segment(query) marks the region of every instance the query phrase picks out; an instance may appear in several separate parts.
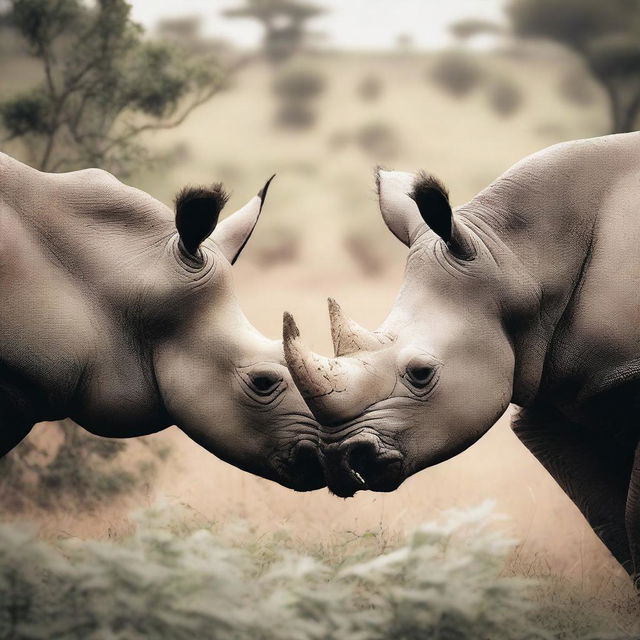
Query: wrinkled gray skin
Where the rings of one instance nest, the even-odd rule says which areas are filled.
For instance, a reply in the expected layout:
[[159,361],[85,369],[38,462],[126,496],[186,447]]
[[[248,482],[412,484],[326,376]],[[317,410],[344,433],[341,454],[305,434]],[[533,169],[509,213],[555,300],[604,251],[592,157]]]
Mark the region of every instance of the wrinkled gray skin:
[[346,318],[334,302],[330,306],[336,358],[324,358],[305,350],[291,316],[285,316],[285,354],[294,379],[321,424],[328,488],[347,497],[361,489],[392,491],[409,475],[458,454],[481,437],[512,402],[522,407],[513,425],[516,434],[561,485],[620,563],[635,577],[640,570],[640,230],[640,132],[559,144],[522,160],[455,213],[447,243],[424,222],[433,218],[410,198],[415,178],[409,174],[382,171],[379,177],[380,206],[387,226],[410,247],[403,286],[391,313],[376,332],[368,332]]
[[235,466],[302,491],[325,485],[317,459],[317,425],[287,373],[280,341],[268,340],[252,327],[240,309],[232,289],[231,265],[256,225],[264,192],[219,224],[199,248],[198,261],[185,254],[179,242],[173,211],[147,194],[122,183],[109,174],[96,169],[60,174],[42,173],[0,153],[0,443],[1,456],[26,437],[35,422],[69,417],[97,436],[128,437],[148,434],[175,424],[206,449]]

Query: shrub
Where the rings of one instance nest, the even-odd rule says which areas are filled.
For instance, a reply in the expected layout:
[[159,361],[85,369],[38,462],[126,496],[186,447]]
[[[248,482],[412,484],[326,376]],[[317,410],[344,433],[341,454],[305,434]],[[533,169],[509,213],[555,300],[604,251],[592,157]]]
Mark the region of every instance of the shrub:
[[[345,550],[343,541],[333,561],[324,560],[325,552],[305,553],[291,551],[291,540],[280,532],[268,537],[245,528],[226,529],[202,522],[198,524],[167,518],[167,508],[160,505],[139,517],[136,532],[118,542],[68,539],[52,543],[38,541],[35,530],[18,524],[0,524],[0,638],[99,640],[106,637],[136,639],[295,640],[364,640],[442,638],[454,640],[531,640],[556,637],[558,605],[549,601],[543,608],[535,602],[536,584],[533,580],[500,575],[513,543],[494,530],[490,503],[473,509],[451,511],[442,523],[425,524],[393,551],[379,554],[367,535],[357,540],[358,548]],[[563,639],[603,638],[591,616],[584,615],[577,631],[562,629]]]
[[496,78],[489,83],[487,87],[489,104],[492,109],[499,115],[503,117],[507,117],[513,115],[520,107],[523,101],[523,96],[521,91],[518,86],[505,78]]
[[383,83],[381,79],[374,75],[368,75],[363,77],[357,87],[357,94],[364,102],[371,102],[377,100],[381,95],[383,91]]
[[325,89],[325,78],[320,72],[305,66],[293,65],[284,69],[276,78],[273,85],[274,94],[278,97],[280,103],[276,112],[276,123],[281,126],[296,129],[308,129],[315,123],[316,113],[313,107],[313,103],[322,93]]
[[285,101],[301,101],[305,102],[313,99],[319,96],[325,90],[325,78],[320,72],[312,68],[295,65],[287,68],[280,74],[276,78],[273,85],[273,90],[276,96]]
[[354,138],[358,146],[367,153],[377,160],[383,160],[391,158],[397,154],[399,149],[399,142],[397,136],[392,128],[384,122],[373,122],[364,125],[355,132]]
[[93,510],[105,499],[129,493],[146,485],[154,479],[157,468],[156,463],[169,455],[169,449],[139,438],[136,444],[140,447],[146,447],[146,451],[134,463],[127,459],[131,457],[131,444],[123,440],[97,437],[85,431],[70,420],[49,424],[47,446],[40,447],[34,444],[34,436],[30,436],[0,460],[0,503],[4,510],[17,511],[35,507],[52,510],[62,505],[66,508],[81,506],[83,510]]
[[481,71],[479,66],[470,55],[456,51],[451,51],[443,54],[438,57],[429,73],[429,77],[435,84],[455,98],[461,98],[467,95],[477,87],[482,77]]

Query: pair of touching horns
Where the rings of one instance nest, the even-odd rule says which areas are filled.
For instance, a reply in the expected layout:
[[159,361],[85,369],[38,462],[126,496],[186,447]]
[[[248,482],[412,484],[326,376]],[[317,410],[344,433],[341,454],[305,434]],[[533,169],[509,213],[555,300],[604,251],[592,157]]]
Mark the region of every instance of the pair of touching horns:
[[199,248],[206,238],[211,237],[219,249],[230,263],[234,264],[252,233],[258,220],[270,184],[275,176],[272,176],[256,196],[251,199],[248,203],[218,224],[219,215],[228,200],[228,196],[220,182],[210,187],[187,187],[176,196],[175,206],[176,215],[175,222],[180,239],[179,246],[184,255],[197,262],[201,258]]

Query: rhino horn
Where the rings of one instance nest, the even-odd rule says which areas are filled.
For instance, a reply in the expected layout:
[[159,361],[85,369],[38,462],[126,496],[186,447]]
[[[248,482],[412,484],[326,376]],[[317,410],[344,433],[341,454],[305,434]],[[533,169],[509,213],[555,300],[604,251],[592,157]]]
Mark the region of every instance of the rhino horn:
[[301,393],[306,400],[331,393],[338,388],[337,381],[336,360],[327,358],[314,353],[303,345],[300,337],[300,333],[294,319],[289,313],[285,312],[283,318],[283,346],[286,361],[292,376]]
[[331,333],[334,351],[334,355],[337,357],[352,353],[359,351],[374,351],[379,349],[392,340],[389,337],[383,334],[367,330],[345,315],[340,306],[333,298],[329,298],[328,303],[331,328]]
[[285,312],[283,320],[283,345],[286,362],[292,377],[295,383],[308,406],[318,419],[328,418],[336,411],[331,406],[332,397],[339,396],[346,391],[347,372],[341,361],[335,358],[327,358],[314,353],[302,344],[298,328],[292,316]]

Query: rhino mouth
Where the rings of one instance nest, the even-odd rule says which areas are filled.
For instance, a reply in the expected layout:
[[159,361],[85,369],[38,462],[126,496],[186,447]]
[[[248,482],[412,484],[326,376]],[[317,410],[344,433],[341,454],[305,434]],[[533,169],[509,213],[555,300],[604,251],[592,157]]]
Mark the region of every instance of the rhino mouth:
[[330,491],[340,498],[353,497],[358,491],[367,490],[382,492],[391,492],[398,488],[405,478],[404,467],[404,457],[399,450],[388,446],[375,434],[367,431],[359,433],[346,440],[328,445],[323,448],[323,458],[326,481]]
[[277,474],[277,482],[295,491],[304,492],[319,489],[326,486],[325,476],[318,441],[309,439],[302,439],[292,445],[287,452],[276,455],[272,460],[272,465]]

